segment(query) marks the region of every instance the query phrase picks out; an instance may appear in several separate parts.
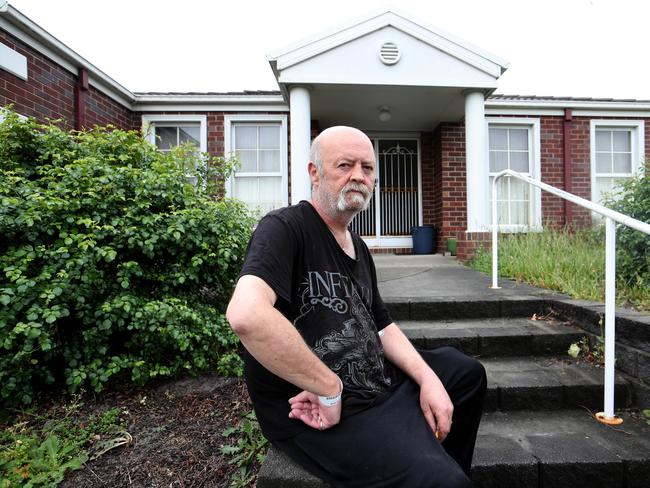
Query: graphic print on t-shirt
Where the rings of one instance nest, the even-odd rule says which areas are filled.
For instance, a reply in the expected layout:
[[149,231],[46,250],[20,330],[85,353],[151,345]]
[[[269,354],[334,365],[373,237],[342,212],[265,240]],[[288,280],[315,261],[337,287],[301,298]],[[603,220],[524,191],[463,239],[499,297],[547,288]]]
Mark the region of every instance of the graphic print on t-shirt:
[[374,321],[360,295],[370,297],[370,291],[361,287],[360,291],[348,276],[340,273],[309,271],[305,280],[300,286],[302,303],[300,314],[293,323],[301,331],[301,320],[312,314],[316,314],[328,323],[327,333],[317,339],[310,346],[314,352],[326,365],[340,376],[346,389],[368,391],[383,391],[390,387],[391,379],[384,371],[384,354]]

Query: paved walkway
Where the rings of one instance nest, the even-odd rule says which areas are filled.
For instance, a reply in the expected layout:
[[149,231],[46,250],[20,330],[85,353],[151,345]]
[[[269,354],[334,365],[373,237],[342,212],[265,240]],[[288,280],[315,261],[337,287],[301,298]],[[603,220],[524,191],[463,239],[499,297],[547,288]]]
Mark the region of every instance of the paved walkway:
[[377,270],[380,293],[384,299],[405,298],[427,298],[431,299],[456,298],[483,300],[510,298],[552,297],[569,298],[566,296],[503,278],[498,279],[501,289],[491,289],[491,276],[481,273],[463,265],[452,256],[434,255],[406,255],[402,256],[379,254],[373,256]]

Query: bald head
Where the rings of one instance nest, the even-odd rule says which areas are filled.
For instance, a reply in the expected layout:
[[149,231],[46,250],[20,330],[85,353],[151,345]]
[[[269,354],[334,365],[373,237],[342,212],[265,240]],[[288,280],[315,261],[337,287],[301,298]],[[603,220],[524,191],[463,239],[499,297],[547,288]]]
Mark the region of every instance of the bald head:
[[326,129],[313,140],[308,171],[310,176],[312,189],[312,200],[320,214],[327,214],[333,219],[338,219],[347,226],[356,213],[367,208],[372,195],[375,179],[375,155],[372,141],[362,132],[354,127],[338,126]]
[[312,142],[310,154],[310,161],[316,165],[321,176],[323,175],[323,162],[326,157],[326,153],[332,146],[353,143],[357,145],[366,145],[373,149],[372,143],[368,137],[360,130],[349,126],[333,126],[322,131]]

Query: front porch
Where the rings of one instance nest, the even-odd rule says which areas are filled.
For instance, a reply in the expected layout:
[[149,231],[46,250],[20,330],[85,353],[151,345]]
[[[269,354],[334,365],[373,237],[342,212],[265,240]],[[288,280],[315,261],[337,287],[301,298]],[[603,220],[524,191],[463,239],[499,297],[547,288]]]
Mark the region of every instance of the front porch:
[[485,99],[496,87],[496,81],[507,67],[507,62],[436,29],[426,28],[391,11],[387,11],[274,53],[269,58],[282,92],[290,105],[290,202],[295,203],[310,196],[310,186],[306,169],[312,137],[324,129],[336,125],[349,125],[362,129],[374,142],[377,161],[377,182],[372,206],[355,220],[353,227],[374,251],[408,252],[412,247],[411,230],[412,226],[433,225],[438,231],[438,251],[446,251],[446,237],[458,238],[460,256],[475,237],[470,234],[488,230],[488,173],[486,141]]

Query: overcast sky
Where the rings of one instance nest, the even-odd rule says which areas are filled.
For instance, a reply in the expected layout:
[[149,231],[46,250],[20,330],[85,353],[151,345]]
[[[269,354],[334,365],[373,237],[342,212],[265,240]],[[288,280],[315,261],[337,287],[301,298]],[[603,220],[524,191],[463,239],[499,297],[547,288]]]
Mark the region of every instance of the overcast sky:
[[[265,55],[280,48],[390,5],[376,0],[182,0],[8,0],[11,4],[51,34],[131,91],[210,91],[277,90],[277,85]],[[394,3],[398,11],[427,26],[436,27],[510,62],[510,67],[499,81],[498,93],[507,94],[650,99],[650,0],[402,0]]]

